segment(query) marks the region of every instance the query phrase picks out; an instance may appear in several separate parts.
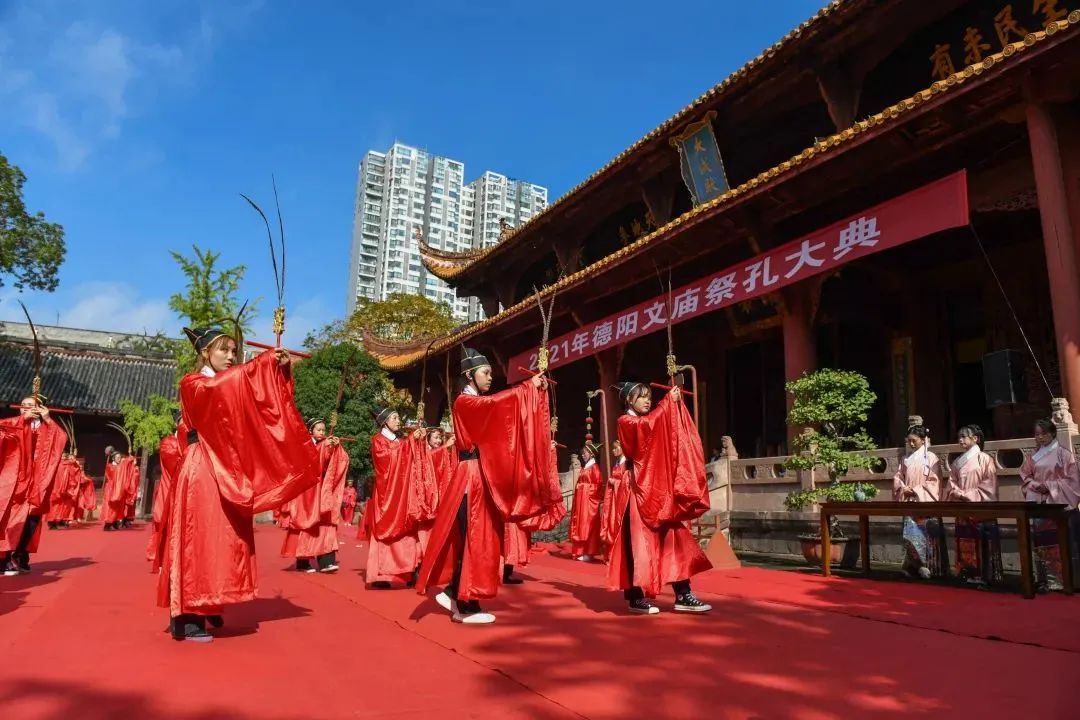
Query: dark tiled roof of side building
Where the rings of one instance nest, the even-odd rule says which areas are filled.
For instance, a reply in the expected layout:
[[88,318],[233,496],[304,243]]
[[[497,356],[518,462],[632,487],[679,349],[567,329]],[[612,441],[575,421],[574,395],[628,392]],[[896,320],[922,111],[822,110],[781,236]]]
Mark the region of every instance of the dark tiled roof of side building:
[[[128,353],[113,353],[96,350],[43,348],[42,394],[47,397],[50,406],[92,413],[119,414],[120,402],[126,399],[146,406],[151,393],[173,398],[176,392],[176,363],[170,360],[147,358]],[[18,402],[30,392],[33,376],[33,352],[27,344],[0,342],[0,402],[6,404]]]

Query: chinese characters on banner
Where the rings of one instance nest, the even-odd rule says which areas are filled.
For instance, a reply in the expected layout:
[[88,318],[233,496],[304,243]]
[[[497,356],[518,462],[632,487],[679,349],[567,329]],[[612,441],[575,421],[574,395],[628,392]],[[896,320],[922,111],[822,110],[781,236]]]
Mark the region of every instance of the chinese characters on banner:
[[[671,323],[675,324],[769,293],[869,255],[893,248],[940,231],[969,224],[966,171],[960,171],[787,244],[674,290],[671,299]],[[665,328],[668,320],[667,296],[659,296],[636,306],[589,324],[551,340],[549,368],[556,368]],[[525,378],[519,367],[536,368],[537,356],[535,350],[519,354],[510,360],[508,382],[515,382]]]
[[680,154],[682,176],[692,196],[694,205],[699,205],[715,198],[727,191],[729,187],[711,122],[716,115],[715,111],[709,111],[702,121],[689,125],[683,133],[671,140],[671,144],[677,148]]
[[1080,8],[1078,0],[1026,0],[1015,2],[999,2],[977,3],[956,13],[942,24],[947,28],[940,41],[934,43],[929,59],[933,80],[942,80],[970,65],[983,61],[986,57],[1002,50],[1006,45],[1023,40],[1030,33],[1044,29],[1050,23],[1066,19],[1070,11]]

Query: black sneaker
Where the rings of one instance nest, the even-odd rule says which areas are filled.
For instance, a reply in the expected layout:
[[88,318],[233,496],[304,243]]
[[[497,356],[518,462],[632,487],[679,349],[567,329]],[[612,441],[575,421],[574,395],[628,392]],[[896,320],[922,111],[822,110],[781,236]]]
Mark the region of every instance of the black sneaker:
[[24,553],[12,555],[15,563],[18,574],[22,575],[31,573],[31,569],[29,561],[29,553],[23,552]]
[[106,532],[110,532],[114,530],[114,529],[111,524],[105,524],[103,530]]
[[376,589],[385,590],[392,589],[392,584],[388,581],[376,581],[371,584],[371,588]]
[[205,630],[204,618],[188,615],[183,615],[172,619],[171,624],[171,633],[174,640],[201,643],[208,643],[213,641],[213,636]]
[[516,585],[523,584],[524,580],[522,578],[515,576],[511,575],[503,578],[503,584],[510,585]]
[[14,576],[18,574],[18,570],[15,564],[9,558],[0,565],[0,574],[7,576]]
[[659,613],[661,610],[646,598],[642,598],[628,602],[628,606],[631,613],[638,614],[654,615]]
[[206,617],[206,621],[214,628],[219,628],[223,627],[224,623],[223,616],[219,615],[211,615]]
[[711,605],[700,601],[692,592],[688,592],[683,595],[678,597],[673,608],[675,612],[694,613],[703,613],[708,612],[712,609]]

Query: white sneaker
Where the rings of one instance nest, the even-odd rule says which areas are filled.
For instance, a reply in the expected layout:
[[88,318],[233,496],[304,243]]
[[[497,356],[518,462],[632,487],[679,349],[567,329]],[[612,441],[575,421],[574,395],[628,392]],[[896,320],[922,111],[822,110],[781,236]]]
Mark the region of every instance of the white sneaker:
[[306,569],[303,572],[307,574],[312,574],[317,572],[317,569],[314,567],[310,567]]
[[919,577],[925,580],[931,579],[931,571],[926,567],[920,567],[918,570]]
[[435,598],[436,602],[444,609],[452,613],[456,612],[455,611],[452,600],[444,591],[437,594]]
[[17,576],[19,574],[17,569],[8,569],[3,572],[3,575],[7,577],[13,576]]
[[323,568],[319,569],[318,572],[323,573],[332,573],[337,572],[340,566],[333,564]]
[[582,555],[577,558],[578,561],[585,562],[591,562],[593,558],[589,555]]
[[457,623],[471,625],[476,625],[491,624],[495,622],[495,616],[489,613],[483,612],[467,614],[462,614],[456,611],[451,618],[452,622]]

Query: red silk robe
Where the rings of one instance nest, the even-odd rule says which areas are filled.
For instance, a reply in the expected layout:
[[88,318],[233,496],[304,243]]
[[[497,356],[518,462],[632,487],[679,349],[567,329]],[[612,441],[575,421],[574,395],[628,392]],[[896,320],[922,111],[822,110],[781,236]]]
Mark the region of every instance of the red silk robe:
[[84,460],[79,459],[80,472],[79,485],[79,489],[75,513],[75,518],[80,521],[88,514],[97,508],[97,495],[95,485],[93,479],[85,473],[85,467]]
[[164,542],[167,524],[171,511],[172,493],[182,458],[180,442],[175,434],[162,439],[159,446],[159,454],[161,474],[154,492],[152,511],[152,532],[146,556],[151,563],[151,572],[156,572],[160,569],[164,552]]
[[257,591],[253,515],[280,506],[319,481],[318,453],[294,404],[291,372],[279,365],[273,353],[266,352],[252,360],[211,377],[198,373],[189,374],[180,381],[180,395],[186,426],[198,433],[198,440],[187,447],[177,476],[166,530],[165,553],[159,580],[158,605],[169,608],[172,617],[182,613],[219,614],[222,605],[254,599]]
[[424,440],[411,437],[403,440],[390,440],[381,431],[371,438],[371,454],[375,471],[375,480],[365,513],[369,543],[366,570],[367,583],[397,580],[408,582],[423,558],[423,547],[419,533],[422,524],[428,522],[434,515],[437,502],[437,486],[429,450]]
[[454,446],[443,446],[430,449],[431,458],[437,483],[437,487],[439,496],[445,493],[452,477],[453,469],[457,463],[457,454]]
[[350,486],[345,488],[343,495],[343,501],[342,518],[347,525],[352,525],[355,515],[355,509],[357,502],[357,492],[355,487]]
[[305,518],[312,524],[301,529],[297,542],[296,557],[311,558],[335,552],[338,548],[337,527],[341,519],[341,506],[349,463],[349,457],[343,447],[324,441],[318,444],[321,474],[321,482],[313,488],[315,493],[311,515]]
[[[278,523],[285,531],[282,547],[280,553],[282,557],[307,559],[314,556],[300,554],[300,537],[302,533],[318,526],[319,514],[319,502],[320,484],[308,488],[279,508]],[[311,438],[311,444],[318,450],[318,446]],[[319,466],[321,471],[322,461],[320,452],[319,459]]]
[[575,487],[569,530],[569,534],[572,544],[572,552],[575,557],[584,555],[598,556],[602,553],[601,532],[601,505],[604,488],[604,481],[600,466],[594,461],[590,461],[580,474]]
[[81,474],[81,469],[78,463],[73,457],[62,458],[51,492],[49,512],[46,518],[47,522],[58,522],[69,521],[74,518],[75,503]]
[[[618,419],[619,440],[626,458],[629,490],[615,500],[616,530],[608,573],[608,585],[613,589],[626,589],[632,586],[640,587],[646,596],[655,598],[664,584],[686,579],[712,567],[686,524],[709,509],[708,491],[702,446],[694,424],[684,404],[665,396],[649,414],[644,416],[624,415]],[[630,531],[634,564],[633,577],[629,577],[622,536]],[[629,509],[629,527],[625,522]]]
[[529,559],[529,550],[531,543],[531,533],[523,527],[521,523],[508,523],[504,526],[503,545],[503,560],[506,565],[521,567],[528,565]]
[[625,458],[621,456],[618,461],[613,464],[610,481],[604,495],[601,528],[601,537],[606,553],[609,557],[617,534],[620,521],[616,507],[625,507],[629,490]]
[[[508,522],[520,522],[549,511],[562,501],[551,443],[547,393],[528,382],[488,396],[462,394],[454,401],[453,412],[457,450],[465,452],[479,451],[479,458],[459,461],[441,502],[417,584],[418,592],[424,593],[429,585],[443,581],[449,577],[455,549],[465,542],[458,599],[463,601],[494,597],[501,581],[500,564],[504,526]],[[458,509],[466,497],[467,501],[467,538],[461,538],[457,522]]]
[[139,476],[139,470],[134,457],[126,455],[120,460],[120,471],[123,477],[125,495],[124,500],[125,504],[124,513],[124,518],[134,519],[136,502],[138,493],[140,477]]
[[126,474],[122,469],[122,463],[115,463],[110,461],[105,466],[105,479],[103,491],[103,504],[102,521],[106,524],[123,520],[126,512]]
[[[0,553],[14,550],[22,534],[24,525],[30,516],[48,516],[52,489],[60,466],[67,435],[53,419],[40,422],[37,428],[17,415],[0,421],[0,428],[4,428],[6,450],[0,450],[4,458],[3,469],[0,473]],[[28,552],[37,552],[41,529],[40,525],[28,547]]]

